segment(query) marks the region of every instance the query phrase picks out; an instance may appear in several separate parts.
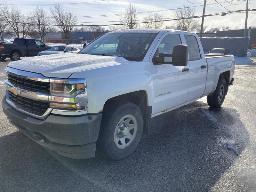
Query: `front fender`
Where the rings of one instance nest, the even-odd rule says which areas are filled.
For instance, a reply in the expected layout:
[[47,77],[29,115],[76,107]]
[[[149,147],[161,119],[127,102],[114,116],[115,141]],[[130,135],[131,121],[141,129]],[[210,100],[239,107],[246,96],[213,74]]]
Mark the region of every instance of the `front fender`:
[[97,113],[102,112],[105,104],[109,99],[126,94],[138,91],[145,91],[147,95],[148,101],[148,106],[152,106],[152,85],[151,81],[150,68],[148,63],[138,62],[128,62],[130,63],[118,65],[120,66],[102,68],[94,71],[89,71],[83,74],[76,74],[76,77],[84,76],[87,82],[88,104],[88,113]]

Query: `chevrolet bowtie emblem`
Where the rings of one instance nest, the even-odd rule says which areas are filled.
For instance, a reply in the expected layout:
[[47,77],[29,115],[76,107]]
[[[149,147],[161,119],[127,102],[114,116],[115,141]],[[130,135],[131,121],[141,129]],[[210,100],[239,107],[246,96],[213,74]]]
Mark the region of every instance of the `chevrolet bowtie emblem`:
[[20,95],[21,94],[21,90],[18,89],[13,87],[13,89],[12,87],[9,91],[13,93],[15,95]]

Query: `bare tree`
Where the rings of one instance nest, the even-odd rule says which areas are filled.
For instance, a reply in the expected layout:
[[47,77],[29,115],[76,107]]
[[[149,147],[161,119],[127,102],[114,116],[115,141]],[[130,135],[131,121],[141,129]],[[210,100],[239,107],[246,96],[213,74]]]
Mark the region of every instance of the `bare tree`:
[[38,7],[34,10],[33,17],[33,23],[35,26],[35,30],[36,32],[39,36],[42,41],[46,40],[45,39],[46,33],[47,33],[49,28],[49,24],[45,10],[39,7]]
[[116,31],[122,29],[122,26],[118,25],[111,25],[108,27],[108,31]]
[[184,7],[180,9],[177,9],[176,13],[177,23],[177,29],[187,31],[196,31],[200,30],[200,26],[198,22],[194,19],[195,14],[195,10],[189,7]]
[[22,16],[21,12],[17,9],[14,9],[14,8],[10,10],[6,7],[2,12],[2,13],[4,20],[8,26],[10,30],[10,31],[14,32],[17,37],[20,37],[20,34],[22,30],[22,25],[20,24],[24,21],[22,21]]
[[5,31],[7,27],[7,23],[6,22],[3,14],[4,12],[3,11],[3,7],[1,7],[0,10],[1,14],[0,12],[0,40],[3,40],[3,34]]
[[87,32],[88,31],[95,32],[105,32],[106,30],[106,29],[100,26],[95,26],[97,25],[93,26],[90,26],[86,27]]
[[23,37],[23,38],[29,35],[33,30],[32,17],[28,17],[23,15],[20,11],[19,9],[15,8],[10,9],[6,6],[1,8],[1,17],[4,23],[4,28],[11,32],[13,32],[19,39],[19,37]]
[[163,20],[162,16],[156,13],[155,14],[147,16],[148,17],[145,17],[143,21],[145,28],[151,28],[158,29],[162,27],[163,25]]
[[91,32],[92,36],[92,39],[96,39],[97,38],[105,32],[107,32],[107,31],[104,27],[97,25],[92,25],[90,26],[84,26],[79,29],[80,28],[76,28],[75,31],[82,32],[86,31],[87,32]]
[[52,15],[54,19],[55,23],[59,29],[63,32],[64,38],[67,42],[69,40],[71,31],[73,30],[74,26],[76,23],[76,17],[70,12],[66,12],[60,4],[56,4],[52,10],[51,11]]
[[20,22],[21,28],[21,33],[23,38],[30,36],[34,36],[36,34],[35,25],[33,21],[34,21],[34,20],[33,16],[22,16],[21,19],[21,24]]
[[125,27],[125,28],[132,29],[136,28],[138,24],[137,19],[137,12],[136,8],[133,4],[129,4],[129,7],[127,8],[125,13],[122,19],[121,20],[121,21]]

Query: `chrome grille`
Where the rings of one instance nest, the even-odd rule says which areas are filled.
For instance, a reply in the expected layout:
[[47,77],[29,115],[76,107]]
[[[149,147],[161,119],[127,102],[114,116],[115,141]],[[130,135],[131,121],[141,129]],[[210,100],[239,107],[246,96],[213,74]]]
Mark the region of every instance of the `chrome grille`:
[[49,78],[43,76],[43,75],[15,69],[7,66],[7,73],[8,81],[6,81],[6,99],[9,104],[17,110],[30,115],[37,118],[43,118],[50,113],[51,110],[49,106],[50,82]]
[[44,82],[32,80],[22,76],[11,73],[8,73],[8,80],[10,83],[16,87],[29,91],[34,92],[38,92],[42,93],[49,94],[50,90],[50,83],[48,82]]

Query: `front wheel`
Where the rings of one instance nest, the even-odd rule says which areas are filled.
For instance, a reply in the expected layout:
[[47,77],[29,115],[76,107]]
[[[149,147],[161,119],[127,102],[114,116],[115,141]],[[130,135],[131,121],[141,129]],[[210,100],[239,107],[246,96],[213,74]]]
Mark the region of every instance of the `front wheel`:
[[15,51],[11,54],[10,58],[13,62],[14,61],[20,60],[20,53],[17,51]]
[[128,156],[133,153],[136,149],[141,139],[143,132],[143,117],[140,108],[136,105],[132,103],[127,103],[117,107],[114,109],[110,109],[105,112],[106,116],[103,121],[100,139],[99,144],[100,144],[100,148],[105,155],[109,158],[115,160],[119,160],[124,158]]
[[207,96],[207,102],[210,107],[216,108],[220,108],[223,103],[228,90],[228,84],[225,78],[221,76],[218,82],[218,84],[215,91],[211,94]]

